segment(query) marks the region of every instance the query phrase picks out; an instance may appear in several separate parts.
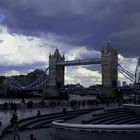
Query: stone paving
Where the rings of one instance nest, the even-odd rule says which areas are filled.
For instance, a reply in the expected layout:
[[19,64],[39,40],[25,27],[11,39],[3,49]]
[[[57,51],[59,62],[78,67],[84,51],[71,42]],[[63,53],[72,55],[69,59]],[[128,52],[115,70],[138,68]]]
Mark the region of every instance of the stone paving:
[[[34,108],[22,109],[18,109],[17,111],[19,120],[22,119],[33,116],[36,116],[37,110],[40,110],[41,114],[47,114],[47,113],[49,114],[57,112],[61,112],[63,107],[64,106],[58,106],[60,107],[50,108]],[[43,128],[43,129],[27,130],[29,131],[20,132],[21,140],[28,140],[31,133],[35,134],[35,135],[37,138],[37,140],[53,140],[53,129],[51,128]],[[13,112],[14,111],[2,111],[1,109],[0,114],[0,120],[2,123],[1,129],[0,129],[2,132],[2,128],[9,124],[11,116],[12,116]],[[73,119],[69,120],[73,123],[81,123],[81,121],[88,117],[91,117],[93,113],[92,111],[91,113],[90,113],[76,117],[77,118]],[[4,140],[13,140],[13,135],[11,134],[9,134],[2,139]],[[116,106],[110,106],[105,108],[118,108],[118,106],[114,105]],[[70,110],[70,108],[68,107],[65,108],[68,110]],[[88,106],[84,108],[89,108]],[[99,106],[102,107],[104,106]]]
[[[22,119],[29,117],[34,116],[36,115],[38,110],[40,110],[41,114],[49,114],[62,111],[62,107],[58,107],[54,108],[34,108],[20,109],[17,110],[18,118],[19,120]],[[14,111],[12,110],[0,110],[0,120],[2,123],[2,125],[8,124],[10,120],[10,118],[11,118]]]
[[[34,135],[37,139],[38,140],[54,140],[53,133],[54,130],[51,128],[47,128],[45,129],[38,129],[26,131],[20,133],[20,136],[21,140],[29,140],[29,136],[30,134],[34,134]],[[13,140],[13,134],[9,134],[7,135],[3,138],[1,139],[4,140]]]
[[[18,116],[18,120],[19,120],[30,117],[35,116],[36,116],[37,112],[37,110],[40,110],[41,114],[49,114],[57,112],[61,112],[62,110],[62,106],[58,106],[60,107],[51,108],[53,107],[47,108],[35,108],[19,109],[17,111]],[[2,126],[0,126],[0,133],[2,132],[3,128],[5,128],[9,123],[10,125],[10,120],[12,116],[14,111],[12,110],[0,110],[0,121],[2,122]],[[8,135],[6,135],[8,136],[3,138],[9,140],[14,138],[10,138],[12,137],[12,134]],[[26,133],[30,133],[29,134],[33,131],[29,132],[31,131],[27,131],[22,133],[21,132],[21,136],[22,134],[23,136],[25,132],[25,136],[26,138]],[[43,136],[45,131],[45,130],[42,129],[41,132],[43,132]],[[25,140],[23,139],[24,137],[22,136],[22,139],[20,140]],[[36,132],[37,131],[39,130],[37,130],[32,130]],[[69,111],[69,108],[68,109]]]

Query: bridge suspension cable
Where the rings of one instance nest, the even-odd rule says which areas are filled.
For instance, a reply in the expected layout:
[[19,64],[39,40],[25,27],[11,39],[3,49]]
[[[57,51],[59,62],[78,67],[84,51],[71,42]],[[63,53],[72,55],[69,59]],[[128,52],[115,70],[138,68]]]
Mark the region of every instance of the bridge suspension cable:
[[47,83],[47,75],[46,74],[49,68],[50,67],[47,67],[44,72],[44,73],[39,76],[35,81],[25,86],[24,86],[20,84],[19,83],[19,82],[14,79],[13,81],[13,79],[9,81],[8,80],[8,84],[10,88],[10,89],[14,89],[23,90],[24,89],[25,90],[36,89],[38,86],[38,88],[44,84],[46,81]]
[[118,67],[118,71],[124,76],[126,76],[124,77],[128,79],[133,82],[134,82],[134,78],[130,77],[128,74],[123,71],[121,71],[123,70]]
[[113,63],[114,68],[120,72],[124,77],[125,75],[125,79],[126,78],[132,82],[136,81],[135,80],[135,75],[131,73],[120,65],[121,64],[116,63],[116,64]]
[[124,72],[128,75],[133,78],[135,78],[135,75],[130,72],[124,68],[119,64],[118,63],[118,67]]
[[16,81],[12,76],[12,78],[7,81],[9,82],[7,82],[10,88],[13,88],[18,89],[22,87],[22,85],[18,83],[20,82]]
[[43,79],[44,77],[45,75],[46,77],[46,72],[48,71],[49,67],[47,68],[46,69],[43,74],[40,75],[35,81],[24,87],[26,89],[33,87],[33,85],[35,85],[39,83],[39,81]]

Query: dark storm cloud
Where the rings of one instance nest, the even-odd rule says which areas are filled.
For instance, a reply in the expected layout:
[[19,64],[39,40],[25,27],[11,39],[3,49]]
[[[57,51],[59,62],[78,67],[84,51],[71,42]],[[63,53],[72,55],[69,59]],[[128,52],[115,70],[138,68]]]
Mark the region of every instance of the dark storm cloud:
[[139,32],[140,24],[140,1],[136,0],[131,1],[123,0],[62,0],[61,1],[55,0],[9,0],[0,1],[0,13],[5,17],[3,23],[8,26],[10,32],[18,33],[22,33],[28,35],[38,35],[38,36],[42,33],[53,33],[60,36],[60,40],[66,43],[71,44],[75,46],[88,46],[88,49],[93,49],[99,50],[106,45],[106,41],[110,39],[113,43],[113,47],[117,48],[121,54],[128,56],[135,56],[139,55],[140,48],[139,43],[140,30]]

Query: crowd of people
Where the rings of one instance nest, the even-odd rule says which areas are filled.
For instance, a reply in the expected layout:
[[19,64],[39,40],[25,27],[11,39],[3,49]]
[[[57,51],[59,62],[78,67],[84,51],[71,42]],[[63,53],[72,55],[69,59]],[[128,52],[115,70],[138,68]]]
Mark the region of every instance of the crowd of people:
[[75,110],[76,108],[81,109],[79,108],[84,108],[86,106],[98,106],[99,104],[103,104],[108,106],[108,105],[112,104],[116,104],[120,105],[126,103],[128,103],[128,101],[118,99],[114,100],[99,100],[93,99],[83,100],[79,100],[63,101],[53,101],[49,102],[42,100],[43,101],[34,102],[33,100],[25,101],[25,99],[20,102],[22,103],[9,102],[5,102],[1,107],[1,109],[8,110],[8,109],[16,111],[18,107],[19,109],[22,108],[30,108],[39,107],[44,108],[42,107],[51,108],[55,108],[61,106],[65,106],[63,105],[69,106],[73,109]]
[[[84,109],[86,107],[90,108],[95,106],[95,107],[99,105],[109,106],[113,104],[117,104],[119,107],[122,103],[126,103],[124,102],[126,101],[118,99],[114,100],[99,100],[93,99],[90,99],[86,100],[79,100],[63,101],[64,102],[60,101],[52,101],[48,103],[43,100],[38,102],[38,103],[41,107],[52,108],[60,107],[61,105],[62,109],[62,111],[65,115],[67,112],[67,107],[71,109],[72,110],[77,110]],[[15,103],[11,103],[13,102],[7,103],[6,102],[3,104],[3,108],[6,109],[7,109],[8,106],[10,106],[10,109],[14,110],[14,112],[10,120],[11,126],[13,130],[13,134],[14,140],[16,139],[16,137],[20,140],[19,130],[18,123],[17,106],[17,104]],[[25,99],[21,101],[21,104],[26,104],[27,106],[27,108],[32,108],[34,104],[34,102],[32,100],[27,102],[26,100],[25,102]],[[29,140],[37,140],[37,138],[32,134],[29,135]],[[37,111],[36,115],[39,116],[41,115],[41,112],[38,108]]]

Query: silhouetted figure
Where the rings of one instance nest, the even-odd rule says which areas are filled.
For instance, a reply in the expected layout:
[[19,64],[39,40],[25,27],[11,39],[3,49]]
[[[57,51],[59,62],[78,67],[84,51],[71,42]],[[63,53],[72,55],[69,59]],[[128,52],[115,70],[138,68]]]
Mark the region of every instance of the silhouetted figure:
[[34,135],[32,134],[30,134],[30,136],[29,140],[34,140]]
[[29,138],[30,136],[29,140],[37,140],[36,136],[35,138],[33,134],[30,134]]
[[121,106],[121,102],[119,100],[118,106],[120,107]]
[[13,129],[14,140],[16,140],[16,136],[18,139],[19,140],[20,140],[20,137],[18,133],[18,128],[17,119],[18,121],[17,113],[15,111],[10,121],[11,123],[11,125]]
[[32,108],[33,106],[33,101],[31,100],[32,101],[28,101],[27,106],[28,108]]
[[40,116],[41,114],[40,110],[37,111],[37,116]]
[[22,97],[21,103],[25,103],[25,99],[23,98]]
[[65,108],[64,107],[62,111],[64,115],[65,113],[66,115],[66,111],[67,112]]

